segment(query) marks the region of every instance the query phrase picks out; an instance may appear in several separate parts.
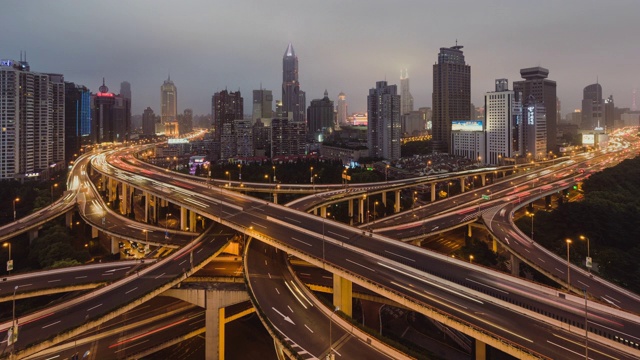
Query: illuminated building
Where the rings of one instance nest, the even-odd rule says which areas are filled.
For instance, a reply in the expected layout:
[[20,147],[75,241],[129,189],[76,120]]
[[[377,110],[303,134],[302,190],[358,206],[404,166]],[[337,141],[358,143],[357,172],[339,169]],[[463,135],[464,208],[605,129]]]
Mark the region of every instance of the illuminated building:
[[390,160],[395,160],[400,158],[400,142],[401,134],[400,111],[400,95],[397,94],[397,85],[387,85],[387,81],[378,81],[375,88],[370,89],[367,99],[368,117],[367,140],[367,145],[369,149],[369,156],[379,158]]
[[432,124],[433,148],[437,151],[450,152],[451,126],[453,120],[467,120],[471,114],[470,89],[470,66],[466,64],[462,50],[463,46],[456,45],[449,48],[440,48],[437,63],[433,65]]
[[149,106],[143,111],[142,120],[142,132],[144,136],[150,137],[156,135],[156,117],[154,112]]
[[316,99],[312,100],[310,105],[307,110],[308,134],[313,137],[313,139],[321,142],[324,137],[324,134],[331,133],[334,128],[334,107],[333,102],[328,97],[328,92],[325,90],[323,99]]
[[508,79],[497,79],[495,82],[495,92],[487,92],[485,95],[485,105],[486,147],[484,163],[491,165],[501,165],[502,159],[515,158],[516,154],[520,155],[522,136],[522,94],[508,89]]
[[408,70],[406,69],[403,71],[401,71],[400,81],[401,97],[401,115],[408,114],[413,111],[413,98],[410,92],[409,79],[408,74]]
[[213,129],[214,135],[214,160],[218,155],[220,159],[228,158],[236,155],[236,147],[234,129],[234,120],[243,120],[243,100],[240,91],[234,92],[230,92],[226,90],[215,93],[212,98]]
[[258,119],[271,118],[273,117],[273,99],[272,90],[261,89],[257,90],[253,90],[253,100],[252,119],[254,122]]
[[300,85],[298,79],[298,59],[293,48],[290,42],[283,57],[283,72],[282,95],[282,116],[287,117],[292,116],[293,121],[305,121],[305,115],[306,101],[305,92],[300,89]]
[[171,122],[175,122],[177,118],[177,89],[175,85],[171,80],[169,75],[167,81],[166,79],[161,87],[161,120],[163,124]]
[[598,130],[604,128],[604,102],[602,96],[602,88],[600,84],[597,83],[586,86],[583,91],[582,108],[581,115],[582,113],[581,129],[588,130]]
[[546,156],[548,147],[547,143],[546,112],[544,105],[540,102],[531,94],[523,105],[523,147],[522,156],[528,160],[541,159]]
[[129,139],[131,123],[130,110],[130,104],[129,100],[120,95],[111,93],[105,83],[103,77],[103,84],[99,88],[99,92],[91,95],[92,123],[92,133],[91,138],[93,143],[112,142],[122,142]]
[[604,101],[604,110],[605,128],[607,133],[613,131],[615,127],[615,107],[614,102],[613,95],[611,95],[606,99]]
[[556,82],[548,79],[549,70],[541,67],[533,67],[519,70],[524,81],[517,81],[513,83],[514,91],[523,93],[523,99],[529,99],[530,95],[534,97],[538,103],[544,107],[546,115],[545,117],[546,141],[547,148],[544,152],[552,151],[557,153],[557,142],[556,138],[557,134],[557,105]]
[[342,92],[338,95],[337,108],[337,121],[339,126],[344,126],[348,124],[347,115],[348,107],[346,101],[346,95]]
[[90,144],[91,126],[91,95],[89,89],[84,86],[75,84],[71,82],[65,82],[65,158],[67,163],[72,160],[73,154],[79,154],[82,144]]
[[306,152],[306,127],[304,122],[299,122],[284,118],[273,118],[271,122],[271,157],[294,155],[304,155]]

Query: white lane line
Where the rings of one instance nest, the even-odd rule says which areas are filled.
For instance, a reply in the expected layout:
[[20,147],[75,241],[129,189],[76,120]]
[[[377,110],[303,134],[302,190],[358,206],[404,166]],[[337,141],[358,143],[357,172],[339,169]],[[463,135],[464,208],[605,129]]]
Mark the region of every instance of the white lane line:
[[291,239],[299,242],[304,244],[308,246],[312,246],[312,245],[306,242],[293,237],[291,237]]
[[124,293],[127,294],[139,288],[137,287],[136,287]]
[[201,248],[195,253],[197,254],[203,250],[203,248]]
[[52,280],[46,281],[49,283],[58,282],[62,280],[60,279],[54,279],[56,280]]
[[275,292],[276,291],[279,296],[280,294],[280,293],[278,289],[279,288],[275,288]]
[[186,259],[184,260],[180,263],[179,262],[179,266],[185,263],[187,260]]
[[583,285],[588,288],[590,286],[588,285],[583,282],[579,280],[577,281]]
[[303,272],[299,273],[300,275],[305,276],[311,276],[311,274],[309,273],[301,273]]
[[304,326],[312,333],[314,333],[314,331],[305,324]]
[[505,294],[509,294],[509,292],[507,292],[489,285],[484,284],[474,280],[467,278],[466,279],[466,280],[477,284],[483,286],[490,288],[497,291],[501,292]]
[[395,253],[387,250],[385,250],[385,252],[398,257],[415,262],[415,260],[401,255]]
[[561,270],[557,268],[554,268],[554,269],[563,274],[565,273]]
[[56,355],[45,359],[46,360],[50,360],[55,359],[60,357],[60,355]]
[[265,260],[265,265],[268,265],[267,260]]
[[103,273],[102,276],[106,276],[113,275],[113,273],[105,273],[107,274]]
[[251,224],[255,224],[253,225],[259,226],[263,228],[267,229],[267,227],[261,224],[255,223],[256,222],[251,222]]
[[284,216],[286,217],[284,218],[290,221],[296,222],[297,223],[301,223],[301,221]]
[[333,235],[341,237],[345,239],[349,239],[349,237],[347,236],[342,235],[331,231],[327,231],[328,234],[333,234]]
[[546,263],[546,261],[541,258],[538,257],[538,259],[544,263]]
[[547,341],[548,343],[554,345],[571,353],[575,354],[579,356],[581,356],[584,354],[579,353],[565,347],[555,343],[548,340]]
[[294,312],[289,305],[287,305],[288,308],[293,314]]
[[339,356],[341,357],[342,355],[334,348],[332,349],[334,353],[335,353]]
[[113,352],[115,353],[134,347],[149,341],[148,339],[143,341],[142,341],[138,343],[132,345],[115,351]]
[[87,309],[87,312],[97,308],[101,306],[102,306],[102,302],[101,304],[95,306],[91,308]]
[[52,326],[61,322],[60,320],[58,321],[57,321],[53,323],[43,326],[42,329],[44,329],[48,327]]
[[123,270],[129,269],[131,267],[129,266],[120,268],[114,269],[112,269],[105,271],[106,273],[118,271]]
[[268,273],[269,279],[271,279],[272,278],[270,273]]
[[529,249],[524,248],[524,250],[529,253],[531,252],[528,250]]
[[155,279],[157,279],[165,275],[165,273],[163,273],[159,275],[154,278]]
[[608,295],[603,295],[619,303],[621,303],[620,301]]
[[78,279],[87,278],[87,276],[79,276],[75,277],[75,279]]
[[349,259],[345,258],[345,260],[349,262],[364,268],[369,270],[373,272],[377,272],[375,270],[371,268],[366,266],[353,261]]

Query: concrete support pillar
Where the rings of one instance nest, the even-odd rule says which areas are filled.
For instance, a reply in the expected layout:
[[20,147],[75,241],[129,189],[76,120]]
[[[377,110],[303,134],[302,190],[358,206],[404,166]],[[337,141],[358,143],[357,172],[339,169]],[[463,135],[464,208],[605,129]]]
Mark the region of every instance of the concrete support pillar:
[[348,204],[348,215],[351,220],[353,219],[353,215],[354,209],[353,200],[347,200]]
[[498,245],[497,241],[495,237],[493,237],[492,240],[492,251],[495,253],[497,253],[498,249]]
[[36,229],[37,230],[32,230],[28,231],[29,244],[30,242],[30,245],[32,241],[38,237],[38,230]]
[[65,215],[65,225],[69,228],[73,227],[72,226],[73,217],[73,213],[72,211],[68,211]]
[[278,195],[277,193],[273,193],[273,200],[274,204],[278,204]]
[[314,209],[313,210],[313,215],[316,215],[317,217],[318,213],[318,209],[316,208]]
[[510,260],[511,264],[511,274],[515,276],[519,276],[520,272],[520,259],[515,256],[516,255],[511,254]]
[[471,224],[467,224],[467,237],[470,238],[472,237],[472,228]]
[[149,205],[150,207],[149,193],[145,191],[143,194],[145,200],[144,207],[144,222],[147,223],[149,222]]
[[396,190],[395,193],[394,211],[396,213],[400,212],[401,208],[400,199],[400,190]]
[[485,186],[486,182],[486,174],[482,174],[480,175],[481,179],[481,182],[482,186]]
[[387,196],[386,192],[382,192],[382,203],[385,207],[387,204]]
[[91,227],[91,238],[93,239],[98,238],[99,234],[99,229],[95,227]]
[[327,216],[327,210],[326,206],[322,206],[321,208],[320,206],[320,216],[324,218],[328,217]]
[[475,339],[475,360],[486,360],[487,357],[486,352],[486,344],[483,342],[479,340]]
[[506,171],[502,171],[502,176],[503,178],[506,177]]
[[431,187],[430,191],[431,195],[431,202],[434,202],[436,199],[436,183],[431,183]]
[[348,315],[348,316],[352,316],[352,282],[334,274],[333,277],[333,303],[334,307],[339,307],[341,311]]
[[465,191],[465,178],[463,177],[459,179],[461,180],[460,181],[461,193],[464,193]]
[[197,220],[197,213],[193,211],[189,211],[189,228],[191,232],[196,232]]
[[179,228],[184,231],[188,226],[187,227],[188,222],[187,221],[188,209],[184,208],[185,207],[180,207],[180,221]]
[[415,239],[417,240],[412,240],[411,243],[412,245],[420,247],[423,240],[424,239]]
[[365,200],[364,198],[360,198],[359,200],[358,198],[358,209],[359,223],[364,223],[364,204]]
[[[213,360],[224,359],[224,307],[213,306],[209,306],[209,300],[207,296],[207,306],[205,312],[205,324],[206,328],[205,337],[205,360]],[[219,333],[222,328],[222,334]],[[222,350],[220,345],[220,344],[222,344]]]
[[110,239],[111,246],[110,247],[111,254],[115,254],[119,253],[119,242],[120,240],[118,238],[111,236]]
[[120,204],[120,213],[124,215],[127,215],[128,211],[128,203],[129,199],[128,192],[128,187],[129,187],[126,183],[122,183],[121,187],[121,191],[120,198],[121,199]]

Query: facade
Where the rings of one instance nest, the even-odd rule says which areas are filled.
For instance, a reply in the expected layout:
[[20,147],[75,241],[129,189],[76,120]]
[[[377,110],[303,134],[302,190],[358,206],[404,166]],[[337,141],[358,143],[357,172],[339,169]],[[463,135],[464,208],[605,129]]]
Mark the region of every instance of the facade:
[[602,96],[602,88],[600,84],[597,83],[586,86],[583,91],[582,110],[582,114],[581,129],[586,130],[591,130],[602,129],[604,126],[604,102]]
[[615,107],[614,102],[613,95],[611,95],[606,99],[604,101],[604,111],[605,129],[607,133],[613,131],[615,127]]
[[545,108],[545,127],[547,132],[546,139],[547,148],[545,152],[551,151],[557,153],[557,108],[556,82],[548,79],[549,70],[541,67],[533,67],[520,70],[521,77],[525,80],[514,82],[513,85],[514,91],[522,93],[524,99],[528,99],[532,96]]
[[245,158],[254,156],[253,143],[253,134],[252,121],[248,119],[235,119],[234,122],[234,129],[236,148],[236,156]]
[[193,110],[189,108],[183,111],[183,114],[179,115],[178,118],[179,133],[182,134],[186,134],[192,131],[193,129]]
[[546,142],[548,138],[546,124],[546,110],[543,104],[531,94],[523,105],[523,147],[522,156],[528,160],[533,159],[541,159],[546,157],[548,145]]
[[418,136],[426,134],[427,118],[427,113],[426,108],[421,108],[416,111],[412,111],[406,114],[402,115],[401,128],[401,133],[403,137]]
[[61,171],[64,166],[65,162],[65,103],[65,84],[63,74],[48,74],[49,78],[49,93],[50,101],[51,120],[49,125],[51,133],[51,147],[52,157],[49,161],[49,166],[60,166]]
[[[213,129],[214,143],[214,160],[219,156],[221,160],[235,155],[236,148],[235,141],[235,137],[233,134],[233,121],[243,119],[243,115],[244,103],[240,91],[234,92],[230,92],[226,90],[215,93],[212,98]],[[222,156],[223,146],[225,155],[226,156]],[[224,147],[223,145],[223,137],[224,139]]]
[[486,93],[485,98],[486,155],[484,162],[490,165],[502,165],[502,159],[513,158],[520,153],[522,134],[522,94],[508,89],[508,79],[497,79],[495,85],[495,91]]
[[91,95],[92,127],[92,133],[91,138],[93,143],[112,142],[122,142],[129,139],[131,124],[131,109],[129,100],[119,95],[110,92],[103,79],[103,83],[100,87],[98,93]]
[[306,151],[306,124],[303,122],[297,122],[287,118],[274,118],[271,122],[271,149],[270,153],[272,158],[280,156],[297,155],[305,155]]
[[283,57],[283,72],[282,95],[282,115],[278,114],[278,116],[289,117],[287,113],[291,113],[292,119],[297,122],[301,121],[305,121],[305,117],[306,99],[305,92],[300,89],[300,85],[298,79],[298,59],[290,42]]
[[156,135],[156,116],[153,110],[149,106],[143,111],[142,120],[142,131],[143,135],[150,137]]
[[166,79],[161,87],[161,120],[163,124],[168,123],[175,122],[177,118],[177,89],[175,85],[171,80],[169,75],[167,81]]
[[470,66],[466,64],[462,50],[463,46],[455,46],[448,48],[440,48],[437,63],[433,65],[432,124],[432,133],[434,150],[446,152],[450,151],[451,125],[452,120],[463,120],[468,119],[471,112],[470,91],[471,75]]
[[253,125],[252,130],[252,134],[254,155],[262,157],[265,156],[270,156],[271,146],[271,127],[269,123],[268,127],[261,119],[257,119]]
[[71,82],[65,82],[65,139],[65,162],[67,163],[73,159],[73,154],[78,154],[83,144],[89,143],[91,132],[91,95],[89,90],[84,86],[75,84]]
[[348,112],[348,108],[346,100],[346,95],[342,92],[338,95],[337,108],[337,122],[339,126],[343,126],[348,124],[347,116]]
[[253,90],[253,100],[252,119],[254,122],[258,119],[267,118],[271,118],[274,116],[273,111],[273,99],[272,90],[261,89],[259,90]]
[[325,89],[324,98],[312,100],[310,105],[307,110],[308,134],[316,140],[321,142],[325,134],[332,132],[334,127],[334,103],[328,97],[328,93]]
[[129,82],[125,81],[122,81],[120,85],[120,94],[123,98],[128,99],[131,103],[132,95],[131,89],[131,85]]
[[408,70],[406,69],[403,71],[401,71],[400,82],[401,94],[401,115],[408,114],[413,111],[413,98],[410,92],[409,79],[408,74]]
[[397,94],[397,85],[387,85],[387,81],[378,81],[375,88],[370,89],[367,99],[368,117],[367,145],[369,149],[369,156],[391,160],[395,160],[400,158],[400,140],[401,136],[400,109],[400,95]]
[[486,138],[484,130],[452,130],[451,134],[452,154],[470,159],[479,163],[482,163],[486,157],[485,148],[486,150]]

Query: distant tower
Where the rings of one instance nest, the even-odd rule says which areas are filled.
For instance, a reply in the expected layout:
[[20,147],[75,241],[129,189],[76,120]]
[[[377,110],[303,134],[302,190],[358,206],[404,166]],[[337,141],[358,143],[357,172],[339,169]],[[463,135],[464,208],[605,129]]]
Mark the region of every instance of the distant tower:
[[632,94],[632,100],[631,111],[637,111],[637,90],[638,89],[634,88]]
[[466,64],[461,45],[456,45],[451,48],[440,48],[437,63],[433,65],[432,122],[433,149],[450,153],[451,133],[451,125],[453,120],[467,120],[471,113],[470,91],[471,75],[470,66]]
[[342,92],[338,95],[337,108],[337,116],[338,126],[342,126],[347,124],[347,114],[348,108],[347,110],[346,95]]
[[129,82],[125,81],[122,81],[120,85],[120,94],[123,98],[131,100],[132,96],[131,89],[131,85]]
[[409,79],[408,74],[408,70],[404,68],[404,71],[401,71],[400,81],[401,95],[401,115],[407,114],[413,111],[413,98],[410,92]]
[[400,112],[400,95],[397,94],[397,85],[387,85],[387,81],[378,81],[375,88],[370,89],[367,99],[368,118],[367,139],[370,157],[382,158],[389,160],[396,160],[400,158],[401,119]]
[[177,88],[171,80],[169,75],[167,81],[166,79],[161,87],[161,120],[163,124],[170,122],[175,122],[177,117]]
[[253,99],[252,120],[254,123],[257,119],[272,118],[273,116],[273,96],[271,90],[262,89],[262,87],[258,90],[253,90]]
[[613,95],[611,95],[606,99],[604,101],[604,114],[605,128],[607,133],[613,131],[615,127],[615,107],[614,102]]
[[[298,79],[298,59],[290,42],[283,57],[283,75],[282,92],[283,112],[291,112],[294,121],[304,121],[305,117],[306,99],[304,91],[300,90],[300,85]],[[287,114],[283,114],[287,118]]]
[[310,105],[307,110],[308,134],[317,140],[316,136],[329,133],[333,131],[334,107],[333,101],[329,100],[327,90],[325,90],[323,99],[316,99],[312,100]]
[[587,130],[593,130],[604,126],[604,111],[602,93],[602,88],[600,84],[597,83],[586,86],[583,91],[582,110],[581,114],[582,114],[581,128]]

